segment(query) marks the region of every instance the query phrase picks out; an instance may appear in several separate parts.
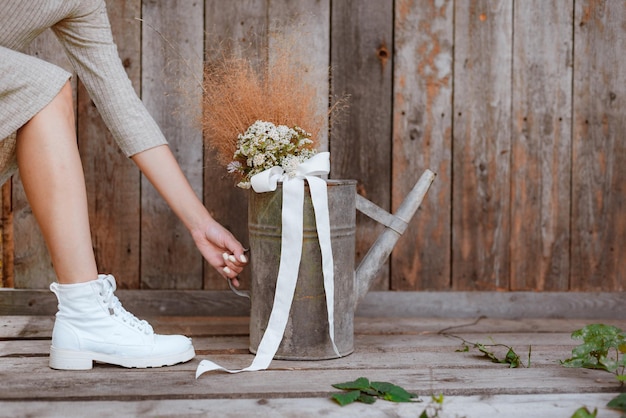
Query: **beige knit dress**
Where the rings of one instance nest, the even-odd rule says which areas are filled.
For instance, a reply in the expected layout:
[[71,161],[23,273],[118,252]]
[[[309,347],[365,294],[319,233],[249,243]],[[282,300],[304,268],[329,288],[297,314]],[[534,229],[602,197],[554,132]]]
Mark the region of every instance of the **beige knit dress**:
[[15,151],[15,132],[49,103],[58,93],[71,75],[59,67],[23,53],[30,43],[46,29],[51,28],[63,45],[74,68],[122,151],[128,156],[167,142],[164,136],[135,93],[121,62],[113,40],[104,0],[0,0],[0,184],[4,183],[16,170]]

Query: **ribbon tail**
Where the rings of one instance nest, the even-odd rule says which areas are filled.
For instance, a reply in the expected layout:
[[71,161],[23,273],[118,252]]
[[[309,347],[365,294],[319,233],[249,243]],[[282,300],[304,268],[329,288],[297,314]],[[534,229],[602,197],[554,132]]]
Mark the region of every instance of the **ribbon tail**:
[[303,239],[303,223],[304,183],[303,179],[292,179],[283,183],[283,196],[281,246],[281,252],[279,268],[273,305],[267,327],[257,349],[257,353],[251,365],[243,370],[228,370],[208,360],[203,360],[199,365],[196,372],[196,378],[206,372],[214,370],[221,370],[231,373],[264,370],[268,368],[282,340],[288,320],[297,281],[302,251]]
[[297,281],[302,252],[303,238],[304,181],[300,179],[292,179],[283,183],[281,250],[279,269],[273,306],[268,325],[259,345],[256,356],[248,370],[263,370],[268,367],[276,352],[282,340],[288,320]]
[[324,287],[326,298],[327,311],[330,340],[334,351],[337,356],[342,357],[335,343],[334,336],[334,265],[332,252],[330,226],[328,203],[327,185],[326,181],[318,177],[308,176],[306,178],[309,184],[315,216],[316,226],[322,258],[322,269],[324,280]]

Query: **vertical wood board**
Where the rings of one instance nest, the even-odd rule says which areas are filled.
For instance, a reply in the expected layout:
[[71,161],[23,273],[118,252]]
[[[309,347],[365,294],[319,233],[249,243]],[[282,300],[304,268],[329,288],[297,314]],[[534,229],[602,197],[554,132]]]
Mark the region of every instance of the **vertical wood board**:
[[450,270],[451,258],[450,243],[451,227],[450,223],[452,176],[451,145],[452,137],[453,27],[453,1],[436,2],[421,0],[397,0],[395,4],[394,57],[393,149],[392,178],[392,205],[395,211],[424,170],[431,169],[437,176],[418,212],[392,254],[392,288],[396,290],[423,289],[441,290],[450,288]]
[[547,2],[539,0],[515,2],[514,19],[513,86],[511,180],[512,197],[511,214],[511,290],[567,290],[569,286],[569,243],[571,160],[571,113],[572,97],[571,92],[573,56],[573,1]]
[[453,138],[453,237],[452,281],[454,290],[508,290],[509,282],[510,149],[512,21],[512,2],[507,0],[475,0],[455,2],[454,107]]
[[[114,274],[119,288],[137,288],[139,284],[140,230],[140,180],[139,171],[121,151],[112,137],[85,89],[81,83],[78,93],[78,140],[85,173],[92,231],[92,236],[97,263],[100,272]],[[107,0],[107,7],[114,40],[117,44],[120,58],[136,91],[140,89],[141,54],[141,25],[135,18],[140,17],[141,9],[141,1]]]
[[[254,68],[262,68],[267,61],[267,0],[243,0],[235,2],[225,2],[217,0],[207,0],[205,6],[205,26],[206,30],[205,59],[208,64],[218,60],[224,55],[232,54],[237,57],[246,57]],[[217,160],[215,151],[207,147],[204,163],[204,197],[206,206],[214,217],[233,233],[244,246],[248,247],[248,230],[247,226],[248,192],[236,187],[235,180]],[[205,289],[219,290],[228,289],[226,282],[219,273],[205,263],[204,284]],[[247,288],[249,283],[249,267],[240,276],[242,288]],[[211,138],[204,137],[205,143],[210,144]]]
[[[176,159],[197,195],[202,196],[203,172],[203,148],[201,128],[199,122],[201,103],[204,37],[203,3],[198,2],[155,1],[144,0],[142,4],[142,98],[148,110],[162,130]],[[141,192],[141,287],[151,289],[201,289],[203,284],[202,258],[189,232],[146,178],[142,175]]]
[[2,243],[1,254],[1,260],[2,264],[1,268],[2,276],[0,283],[0,287],[7,288],[14,288],[14,282],[14,232],[12,202],[12,181],[10,180],[1,186],[1,217],[0,221],[2,225],[1,238]]
[[[347,94],[349,95],[349,109],[331,129],[330,145],[331,157],[331,177],[337,179],[357,179],[357,192],[388,211],[391,205],[391,162],[393,47],[393,2],[345,0],[332,2],[331,41],[332,99],[336,100]],[[374,221],[359,213],[357,217],[356,246],[357,263],[365,255],[383,228]],[[374,283],[373,289],[389,289],[389,263],[386,263]]]
[[626,71],[626,56],[620,52],[626,50],[626,1],[576,1],[575,26],[574,89],[572,223],[572,259],[571,290],[593,290],[608,289],[620,291],[626,288],[626,246],[623,245],[626,233],[626,142],[623,137],[626,130]]
[[[311,85],[315,87],[317,113],[324,119],[328,111],[328,98],[330,90],[329,82],[330,16],[330,0],[311,0],[307,1],[271,0],[268,7],[268,25],[269,29],[268,38],[268,60],[271,65],[277,54],[282,53],[278,49],[285,40],[293,43],[290,59],[297,65],[301,64],[306,71],[301,75],[303,83]],[[322,125],[320,133],[315,133],[319,149],[323,151],[328,150],[328,121]]]

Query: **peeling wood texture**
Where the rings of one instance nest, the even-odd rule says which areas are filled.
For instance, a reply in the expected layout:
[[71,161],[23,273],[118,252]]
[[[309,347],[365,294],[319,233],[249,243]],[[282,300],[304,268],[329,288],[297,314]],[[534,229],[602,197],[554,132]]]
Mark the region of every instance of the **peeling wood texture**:
[[395,60],[394,64],[392,198],[394,210],[400,205],[417,180],[418,174],[423,167],[429,167],[437,176],[413,221],[392,254],[392,290],[425,289],[438,290],[450,288],[451,258],[450,226],[452,173],[451,147],[452,141],[453,31],[453,3],[424,0],[403,0],[396,2],[395,15]]
[[[392,213],[425,168],[438,174],[424,202],[377,279],[375,290],[432,291],[624,291],[626,287],[626,168],[626,71],[625,55],[614,52],[626,49],[626,2],[615,0],[462,0],[299,0],[256,0],[179,2],[147,0],[106,0],[114,36],[131,81],[162,128],[193,187],[215,217],[247,245],[247,192],[240,190],[215,158],[195,122],[201,94],[192,76],[226,50],[248,58],[260,69],[276,56],[274,30],[300,34],[293,59],[309,61],[312,70],[301,77],[314,83],[322,112],[347,93],[351,108],[320,134],[321,149],[331,150],[331,178],[356,178],[361,194]],[[100,271],[115,274],[122,288],[140,289],[226,290],[225,281],[200,257],[186,230],[130,161],[121,154],[80,82],[75,86],[78,138],[87,182],[94,249]],[[55,278],[47,251],[17,176],[3,190],[2,238],[3,286],[43,290]],[[64,52],[48,31],[32,43],[29,52],[67,68]],[[359,214],[355,258],[360,260],[383,227]],[[246,287],[248,271],[240,277]]]
[[509,288],[510,199],[511,103],[511,67],[513,34],[512,15],[512,2],[508,0],[455,1],[454,110],[453,135],[453,168],[452,249],[453,253],[452,285],[455,290],[503,290]]
[[515,30],[513,55],[511,181],[511,290],[567,290],[569,283],[569,227],[571,164],[571,132],[573,29],[572,2],[544,2],[540,0],[515,2],[514,23]]

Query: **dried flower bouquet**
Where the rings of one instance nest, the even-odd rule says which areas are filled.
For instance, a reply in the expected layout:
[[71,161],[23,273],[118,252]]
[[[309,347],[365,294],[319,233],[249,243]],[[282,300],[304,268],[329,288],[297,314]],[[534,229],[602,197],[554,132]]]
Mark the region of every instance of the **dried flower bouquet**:
[[292,174],[296,166],[316,153],[316,137],[324,125],[330,112],[320,112],[317,107],[314,87],[303,81],[303,76],[307,71],[307,66],[293,59],[294,40],[283,39],[273,45],[271,62],[259,70],[254,68],[250,60],[244,57],[222,56],[219,60],[207,63],[205,67],[202,125],[208,145],[217,151],[218,161],[237,177],[239,187],[249,188],[251,176],[274,166],[281,166],[287,174]]

